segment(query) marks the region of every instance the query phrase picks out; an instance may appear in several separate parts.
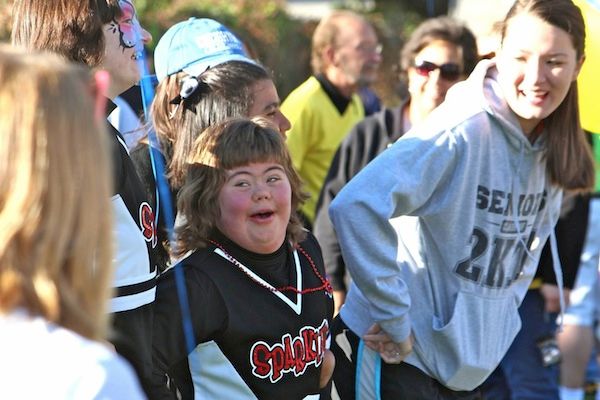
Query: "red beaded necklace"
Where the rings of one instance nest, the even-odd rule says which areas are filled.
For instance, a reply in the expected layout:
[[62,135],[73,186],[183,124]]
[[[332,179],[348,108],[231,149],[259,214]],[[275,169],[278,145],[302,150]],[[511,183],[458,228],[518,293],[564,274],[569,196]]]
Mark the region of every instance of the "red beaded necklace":
[[291,291],[297,294],[305,294],[325,290],[327,294],[331,295],[333,291],[332,287],[328,280],[323,277],[316,268],[315,264],[309,254],[298,244],[295,248],[302,253],[309,263],[314,273],[321,282],[322,284],[316,287],[299,290],[295,287],[290,285],[277,288],[266,284],[258,280],[250,274],[242,264],[238,260],[225,250],[224,246],[217,242],[209,238],[208,241],[220,249],[228,260],[246,275],[249,279],[268,290],[272,292],[280,292]]

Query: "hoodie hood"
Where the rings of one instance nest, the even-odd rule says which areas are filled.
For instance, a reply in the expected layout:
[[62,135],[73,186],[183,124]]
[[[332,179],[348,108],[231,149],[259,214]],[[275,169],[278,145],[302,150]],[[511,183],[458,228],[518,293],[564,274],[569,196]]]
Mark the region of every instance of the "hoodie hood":
[[509,141],[515,148],[525,152],[542,151],[545,147],[545,133],[544,131],[532,145],[524,133],[515,114],[510,108],[504,98],[502,89],[497,79],[498,72],[495,60],[483,60],[478,63],[468,79],[453,86],[447,93],[446,102],[451,102],[455,104],[464,104],[465,99],[472,99],[470,105],[484,111],[492,116],[495,121],[499,124],[501,129],[507,137]]

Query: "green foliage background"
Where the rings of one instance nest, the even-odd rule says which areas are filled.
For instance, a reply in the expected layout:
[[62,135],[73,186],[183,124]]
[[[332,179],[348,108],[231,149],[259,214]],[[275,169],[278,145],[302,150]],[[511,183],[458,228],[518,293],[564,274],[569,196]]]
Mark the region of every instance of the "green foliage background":
[[[142,23],[153,35],[155,44],[165,30],[174,23],[190,17],[210,17],[224,23],[243,39],[261,62],[272,70],[282,100],[294,88],[309,76],[311,72],[309,63],[311,35],[318,21],[295,19],[285,12],[284,0],[205,0],[201,2],[194,0],[137,0],[136,4]],[[366,14],[376,28],[384,47],[384,61],[380,72],[379,79],[374,88],[386,104],[396,104],[404,93],[404,89],[397,76],[396,66],[400,49],[406,37],[424,17],[423,2],[393,0],[383,1],[376,2],[375,8],[369,11],[364,10],[362,1],[345,1],[344,6]],[[440,13],[446,12],[440,8]]]
[[[243,39],[261,62],[272,70],[282,100],[295,87],[310,75],[310,39],[317,22],[295,19],[285,12],[285,0],[134,0],[143,26],[153,35],[154,40],[150,46],[151,51],[167,28],[179,21],[192,17],[209,17],[218,20],[230,28]],[[375,7],[368,11],[364,10],[364,2],[356,0],[345,0],[343,6],[364,13],[373,23],[377,30],[384,48],[383,61],[378,81],[373,87],[387,105],[397,104],[404,89],[397,78],[396,67],[399,51],[406,37],[426,15],[425,1],[397,0],[380,0],[374,2]],[[10,11],[13,0],[0,0],[0,40],[8,40],[10,33]],[[436,0],[436,14],[446,13],[443,0]]]

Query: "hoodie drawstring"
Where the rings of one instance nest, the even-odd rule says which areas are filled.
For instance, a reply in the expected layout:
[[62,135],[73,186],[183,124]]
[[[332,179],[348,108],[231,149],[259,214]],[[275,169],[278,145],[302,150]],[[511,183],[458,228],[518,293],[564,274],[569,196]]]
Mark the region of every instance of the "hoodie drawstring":
[[555,232],[554,227],[551,232],[550,239],[551,250],[552,256],[553,268],[556,278],[559,294],[560,312],[559,316],[557,320],[557,333],[562,331],[564,312],[566,307],[564,297],[562,269],[558,252],[558,248],[556,240]]
[[[552,227],[549,240],[551,249],[553,268],[556,278],[559,293],[560,313],[557,322],[557,332],[561,332],[564,313],[566,307],[564,299],[564,295],[562,269],[559,256],[554,227]],[[521,234],[518,218],[518,201],[516,200],[519,196],[518,189],[518,185],[515,184],[515,176],[517,175],[513,170],[511,187],[512,195],[513,220],[517,233],[519,239],[519,243],[523,246],[528,257],[533,260],[535,259],[530,251],[528,246]],[[516,171],[520,169],[523,156],[524,143],[520,143],[519,152],[519,156]]]
[[520,197],[520,193],[518,191],[518,185],[516,185],[515,177],[520,169],[523,158],[524,146],[520,141],[518,162],[516,168],[512,173],[511,184],[512,198],[511,198],[513,213],[513,222],[515,225],[519,242],[523,247],[527,255],[531,260],[535,260],[534,256],[530,251],[528,246],[524,239],[520,230],[520,226],[518,218],[519,214],[518,201],[517,199]]

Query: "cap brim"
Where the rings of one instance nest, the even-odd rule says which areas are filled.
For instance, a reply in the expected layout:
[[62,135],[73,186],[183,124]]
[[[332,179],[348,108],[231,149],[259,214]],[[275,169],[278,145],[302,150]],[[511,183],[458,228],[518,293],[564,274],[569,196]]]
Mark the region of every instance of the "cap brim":
[[194,76],[198,76],[208,69],[231,61],[237,61],[246,62],[252,64],[257,64],[257,62],[243,55],[239,54],[229,54],[225,55],[221,55],[210,59],[205,59],[200,62],[194,63],[181,69],[189,75]]

